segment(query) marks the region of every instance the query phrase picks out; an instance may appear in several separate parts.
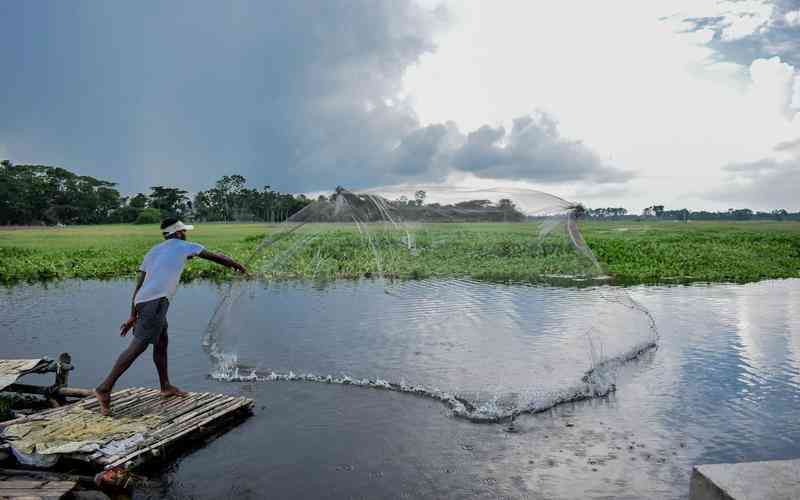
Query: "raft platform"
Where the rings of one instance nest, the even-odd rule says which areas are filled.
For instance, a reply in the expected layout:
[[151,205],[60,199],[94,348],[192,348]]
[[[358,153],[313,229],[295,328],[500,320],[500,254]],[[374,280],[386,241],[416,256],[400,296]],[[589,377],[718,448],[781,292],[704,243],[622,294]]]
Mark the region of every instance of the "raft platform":
[[14,477],[6,477],[0,473],[0,499],[51,500],[61,499],[75,488],[76,483],[72,481],[27,480],[21,480]]
[[89,397],[68,405],[50,409],[0,424],[1,436],[6,438],[18,460],[28,457],[53,459],[56,454],[60,458],[80,460],[87,463],[96,470],[116,468],[134,469],[160,460],[197,439],[203,439],[227,430],[252,414],[253,400],[242,397],[211,393],[189,393],[183,397],[162,398],[157,389],[141,388],[129,388],[112,393],[112,416],[106,417],[100,416],[98,403],[94,397]]

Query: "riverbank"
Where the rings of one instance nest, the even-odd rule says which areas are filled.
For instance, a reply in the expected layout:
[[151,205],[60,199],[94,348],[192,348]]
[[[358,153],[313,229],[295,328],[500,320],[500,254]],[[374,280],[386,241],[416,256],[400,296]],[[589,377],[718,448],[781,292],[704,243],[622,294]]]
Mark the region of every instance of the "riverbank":
[[[587,243],[615,281],[624,284],[691,282],[748,282],[766,279],[800,277],[800,222],[760,222],[582,221],[580,226]],[[126,278],[134,275],[144,253],[159,240],[157,226],[102,225],[59,228],[0,229],[0,282],[7,283],[71,278],[88,279]],[[403,278],[472,276],[480,279],[525,281],[559,267],[532,250],[538,227],[531,224],[473,223],[427,225],[418,235],[418,244],[425,250],[412,257],[394,254],[388,273]],[[333,226],[326,236],[305,244],[299,255],[292,255],[293,261],[270,271],[290,278],[357,277],[378,272],[375,260],[353,227]],[[241,260],[246,260],[264,236],[281,230],[279,225],[251,224],[201,224],[191,235],[191,239]],[[183,279],[226,279],[232,275],[224,269],[202,260],[188,265]],[[267,252],[259,264],[268,262],[304,236],[299,232]]]

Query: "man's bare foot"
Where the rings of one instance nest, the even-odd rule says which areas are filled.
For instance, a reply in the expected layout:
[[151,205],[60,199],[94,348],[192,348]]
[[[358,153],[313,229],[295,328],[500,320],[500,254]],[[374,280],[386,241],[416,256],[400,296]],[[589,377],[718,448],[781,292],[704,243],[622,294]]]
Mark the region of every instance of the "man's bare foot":
[[111,400],[110,393],[106,391],[102,391],[98,389],[94,389],[94,393],[97,400],[100,405],[100,413],[104,416],[111,416],[111,408],[110,404]]
[[165,389],[160,391],[160,395],[166,398],[175,396],[179,397],[183,397],[188,395],[188,393],[179,389],[179,388],[170,385]]

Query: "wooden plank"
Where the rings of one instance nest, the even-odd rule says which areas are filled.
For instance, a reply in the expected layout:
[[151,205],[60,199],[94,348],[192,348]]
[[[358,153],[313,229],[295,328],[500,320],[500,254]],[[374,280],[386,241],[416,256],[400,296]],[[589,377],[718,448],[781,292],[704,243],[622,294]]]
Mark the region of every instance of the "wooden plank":
[[29,489],[38,488],[47,482],[46,481],[22,480],[13,480],[7,481],[0,482],[0,492],[7,489]]
[[[252,405],[252,401],[247,399],[239,398],[226,397],[222,400],[213,402],[181,417],[166,427],[157,429],[153,434],[153,436],[157,442],[168,441],[170,437],[182,432],[186,427],[191,427],[198,421],[202,420],[208,416],[208,412],[213,414],[211,420],[223,415],[243,404],[247,406]],[[240,401],[232,406],[228,406],[220,412],[212,413],[216,409],[236,399],[240,399]],[[151,447],[153,443],[152,439],[149,444]]]
[[[144,442],[133,446],[116,456],[107,456],[97,453],[89,455],[75,454],[74,457],[83,457],[96,465],[110,467],[122,464],[140,463],[147,460],[150,454],[156,454],[159,449],[175,445],[182,439],[235,412],[254,406],[252,400],[238,396],[210,393],[190,393],[184,397],[162,398],[158,389],[142,388],[129,388],[112,394],[112,417],[125,417],[133,419],[154,415],[161,418],[161,422],[145,433],[146,438]],[[94,397],[88,397],[71,405],[38,413],[25,420],[56,419],[67,422],[84,418],[78,410],[90,411],[99,409],[99,405]],[[46,488],[49,492],[59,487]]]
[[120,401],[115,401],[112,396],[111,404],[112,416],[122,416],[126,414],[134,412],[138,408],[145,407],[152,404],[155,400],[155,396],[153,394],[145,393],[141,393],[132,396]]
[[193,411],[180,416],[176,418],[168,425],[162,428],[157,429],[154,433],[154,435],[162,434],[169,430],[170,430],[191,419],[200,414],[206,413],[226,404],[230,402],[234,397],[229,397],[224,399],[212,402],[208,404],[199,407]]
[[[135,389],[131,390],[127,390],[124,392],[111,393],[111,400],[112,408],[123,403],[127,403],[141,396],[147,390],[143,389]],[[91,397],[81,402],[81,407],[88,410],[99,410],[100,406],[99,403],[95,397]]]
[[84,483],[94,485],[94,477],[88,476],[59,473],[48,471],[20,469],[16,469],[0,468],[0,482],[4,477],[10,479],[17,477],[23,477],[31,479],[37,479],[41,481],[73,481],[77,483]]
[[40,487],[43,489],[62,489],[66,488],[68,490],[74,488],[76,483],[72,481],[48,481]]
[[4,490],[0,495],[0,499],[12,499],[17,500],[32,499],[41,500],[53,498],[58,499],[62,498],[67,492],[33,490],[29,489],[12,489],[8,490]]
[[73,489],[77,484],[72,481],[41,481],[19,480],[6,480],[0,482],[0,498],[52,498],[57,499],[61,498]]
[[199,397],[183,402],[177,402],[172,407],[167,409],[164,413],[160,415],[164,420],[164,424],[169,423],[185,414],[186,413],[209,403],[214,400],[214,395],[208,394],[203,394]]
[[[1,494],[0,493],[0,498],[12,498],[17,500],[30,498],[38,500],[44,498],[43,495],[49,492],[45,492],[28,489],[10,489],[8,490],[3,490]],[[55,498],[60,498],[61,495]]]
[[[164,422],[151,433],[148,440],[136,450],[130,450],[134,453],[139,449],[146,449],[156,441],[165,440],[169,442],[169,436],[181,432],[188,427],[192,427],[203,419],[207,413],[215,411],[215,415],[223,415],[227,413],[223,407],[223,412],[216,411],[216,407],[232,404],[240,400],[248,406],[252,405],[252,401],[231,396],[206,393],[196,393],[184,398],[175,398],[175,402],[179,405],[178,411],[172,413],[178,417],[168,423]],[[104,464],[121,462],[126,463],[126,458],[132,453],[124,453],[116,456],[98,456],[94,457],[96,463]],[[206,403],[198,405],[200,398]]]
[[5,392],[14,392],[18,393],[43,395],[54,394],[66,397],[75,397],[84,398],[93,396],[93,391],[85,389],[65,387],[63,387],[53,390],[49,387],[37,386],[25,384],[14,383],[14,384],[9,385],[2,390]]
[[193,431],[197,430],[215,420],[234,411],[251,405],[252,401],[244,399],[237,404],[218,414],[216,414],[209,418],[204,419],[188,428],[181,431],[151,445],[141,449],[106,466],[106,468],[112,468],[116,466],[125,464],[145,453],[151,452],[155,449],[165,445],[168,443],[186,435]]
[[[130,388],[111,393],[112,401],[112,405],[116,401],[126,400],[145,390],[140,388]],[[84,409],[99,409],[99,403],[95,397],[90,397],[77,403]]]

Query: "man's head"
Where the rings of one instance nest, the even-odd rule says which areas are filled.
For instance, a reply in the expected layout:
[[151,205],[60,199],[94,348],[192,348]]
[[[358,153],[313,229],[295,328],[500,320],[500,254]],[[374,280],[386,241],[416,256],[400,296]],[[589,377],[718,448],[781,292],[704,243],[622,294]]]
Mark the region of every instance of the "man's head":
[[186,225],[178,219],[174,217],[169,217],[164,219],[163,219],[160,226],[165,239],[177,239],[186,240],[186,231],[194,229],[193,225]]

